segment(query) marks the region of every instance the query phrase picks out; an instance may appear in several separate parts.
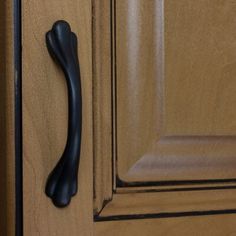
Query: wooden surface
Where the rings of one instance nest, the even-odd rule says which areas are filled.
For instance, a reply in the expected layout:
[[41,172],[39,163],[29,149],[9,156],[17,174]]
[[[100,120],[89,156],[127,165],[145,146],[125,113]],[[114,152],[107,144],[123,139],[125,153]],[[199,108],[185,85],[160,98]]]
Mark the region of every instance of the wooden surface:
[[111,79],[112,77],[112,70],[111,65],[112,61],[111,48],[112,43],[111,30],[111,9],[110,0],[99,0],[101,1],[94,0],[93,3],[93,110],[94,152],[94,211],[99,212],[102,208],[105,201],[111,199],[112,195],[112,184],[113,180],[112,171],[112,104],[113,98],[112,94],[113,84]]
[[179,236],[183,235],[200,236],[236,236],[236,229],[235,225],[236,215],[219,215],[217,216],[184,217],[176,218],[153,219],[139,220],[118,221],[112,222],[100,222],[95,224],[95,234],[93,235],[100,236],[128,236],[132,235],[141,236]]
[[[93,151],[92,138],[92,33],[92,10],[91,1],[83,0],[76,1],[72,0],[58,2],[57,0],[34,1],[22,1],[23,25],[23,125],[23,137],[24,199],[24,236],[50,235],[65,236],[91,235],[92,225],[92,199],[93,195],[92,186],[92,155]],[[83,102],[83,118],[81,158],[78,178],[79,182],[79,189],[77,194],[72,200],[69,207],[63,209],[59,209],[54,206],[49,198],[47,198],[44,192],[46,180],[49,174],[62,154],[64,148],[67,135],[67,91],[65,78],[60,68],[55,63],[50,56],[47,50],[45,42],[45,33],[50,30],[54,22],[62,19],[67,21],[71,24],[72,31],[76,33],[78,37],[78,52],[81,70]]]
[[15,215],[14,217],[15,209],[15,192],[14,194],[15,187],[14,185],[15,181],[14,172],[15,170],[14,161],[14,72],[13,43],[13,6],[12,1],[1,1],[0,4],[0,78],[1,76],[0,83],[0,138],[1,142],[0,153],[0,207],[1,211],[0,216],[0,234],[3,235],[11,236],[15,235]]
[[116,20],[115,24],[116,34],[116,79],[117,89],[116,93],[117,101],[117,170],[119,175],[123,180],[130,167],[145,154],[150,147],[160,136],[158,124],[160,123],[161,97],[162,86],[161,84],[162,78],[163,56],[162,58],[163,48],[162,42],[163,20],[162,11],[163,5],[163,1],[159,0],[154,1],[136,0],[122,0],[116,2]]
[[[180,185],[175,188],[191,188],[185,191],[168,192],[164,187],[143,187],[117,188],[112,178],[118,173],[123,180],[132,181],[191,179],[201,179],[234,177],[236,147],[234,133],[229,127],[234,125],[231,115],[231,106],[236,96],[233,92],[233,60],[235,35],[231,28],[234,27],[233,14],[235,5],[233,1],[209,0],[165,0],[134,0],[102,1],[70,0],[59,3],[55,0],[37,2],[24,0],[23,5],[23,122],[24,146],[24,235],[58,235],[84,236],[89,235],[128,235],[192,235],[221,236],[236,235],[235,215],[228,215],[113,221],[107,222],[93,222],[93,213],[102,217],[114,217],[125,215],[155,214],[173,212],[235,209],[235,190],[189,190],[193,188],[201,188],[203,185]],[[67,91],[64,76],[61,70],[52,60],[47,51],[45,43],[45,34],[57,19],[64,19],[70,22],[73,31],[78,35],[83,99],[83,114],[82,149],[79,176],[79,191],[67,209],[56,209],[44,193],[45,183],[48,175],[60,156],[64,148],[67,134]],[[219,34],[218,24],[226,25],[219,28],[224,31],[225,39],[221,34],[220,43],[213,40]],[[226,184],[209,184],[204,187],[225,187]],[[213,73],[210,56],[217,67],[217,73]],[[226,185],[235,188],[233,182]],[[175,64],[178,57],[178,68]],[[192,53],[191,44],[195,49]],[[227,116],[222,120],[223,113]]]
[[128,193],[114,194],[112,201],[108,203],[102,211],[99,216],[103,219],[110,218],[139,218],[143,218],[143,215],[152,215],[157,217],[157,215],[162,216],[166,214],[178,214],[196,212],[222,211],[234,209],[236,213],[236,203],[235,199],[236,189],[219,189],[217,190],[209,190],[181,191],[173,191],[133,193]]
[[[168,0],[164,2],[160,0],[147,1],[143,0],[121,0],[113,2],[115,6],[112,25],[115,32],[113,36],[113,57],[115,72],[112,77],[115,91],[113,98],[113,134],[113,155],[114,161],[113,172],[126,182],[118,188],[114,187],[112,198],[99,213],[96,217],[98,221],[107,219],[111,222],[95,222],[95,235],[181,235],[185,232],[189,235],[233,235],[236,229],[232,224],[235,215],[188,217],[181,218],[128,220],[137,217],[142,218],[172,213],[221,211],[235,209],[235,182],[225,183],[184,184],[164,186],[144,186],[148,181],[173,180],[202,180],[235,178],[235,167],[236,140],[233,133],[224,124],[220,124],[224,120],[218,120],[217,129],[221,125],[226,133],[222,133],[217,130],[210,131],[208,120],[205,124],[204,119],[213,119],[214,114],[219,114],[219,109],[224,112],[222,106],[217,103],[222,96],[226,102],[225,92],[218,87],[217,98],[212,109],[212,102],[207,99],[211,97],[211,91],[206,88],[213,89],[208,83],[223,83],[228,83],[228,77],[218,71],[216,78],[205,64],[208,60],[213,49],[204,45],[208,43],[213,46],[212,38],[217,35],[216,29],[213,24],[215,20],[219,23],[223,22],[227,25],[224,30],[228,37],[221,41],[223,54],[230,56],[227,47],[233,47],[232,39],[234,35],[231,29],[231,23],[225,20],[227,10],[231,16],[233,10],[234,2],[210,1],[190,1],[184,0],[176,1]],[[192,56],[192,60],[201,64],[197,67],[187,65],[192,61],[185,59],[184,42],[183,34],[198,49],[200,53],[192,54],[190,45],[187,52]],[[204,90],[202,95],[190,97],[194,101],[190,105],[189,94],[197,92],[193,89],[197,83],[200,91]],[[221,55],[212,53],[213,60],[220,61],[223,66],[216,70],[225,70]],[[216,229],[220,221],[226,222],[228,218],[232,225],[223,226],[224,230]],[[138,181],[140,187],[124,187],[127,182]],[[180,123],[176,124],[176,116],[181,116],[185,114]],[[207,48],[205,54],[200,52],[203,45]],[[191,23],[193,28],[198,27],[198,41],[196,32],[191,28]],[[212,21],[212,24],[205,24],[205,20]],[[177,56],[179,67],[174,64]],[[207,114],[207,108],[215,113]],[[196,17],[192,12],[198,9]],[[208,27],[210,34],[204,33]],[[179,24],[187,27],[176,27]],[[177,70],[172,75],[172,70]],[[228,113],[228,119],[232,118]],[[195,120],[199,122],[196,126]],[[207,225],[211,225],[208,230]]]
[[164,99],[165,103],[164,108],[164,122],[163,127],[165,135],[174,135],[179,136],[183,135],[200,136],[236,136],[236,110],[233,108],[236,101],[236,82],[235,78],[236,70],[236,60],[235,56],[236,50],[236,33],[234,29],[236,26],[235,15],[236,5],[235,1],[207,0],[192,1],[184,0],[178,1],[170,0],[165,2],[164,14],[165,22],[165,74]]
[[117,141],[117,173],[122,180],[128,182],[143,181],[216,179],[228,179],[236,177],[235,173],[236,165],[235,159],[236,147],[236,115],[234,107],[236,100],[235,60],[236,50],[236,32],[232,29],[236,28],[235,13],[236,5],[233,1],[209,0],[202,0],[196,1],[182,0],[178,1],[170,0],[165,1],[159,0],[148,1],[142,0],[121,0],[116,2],[116,71],[117,125],[116,129]]

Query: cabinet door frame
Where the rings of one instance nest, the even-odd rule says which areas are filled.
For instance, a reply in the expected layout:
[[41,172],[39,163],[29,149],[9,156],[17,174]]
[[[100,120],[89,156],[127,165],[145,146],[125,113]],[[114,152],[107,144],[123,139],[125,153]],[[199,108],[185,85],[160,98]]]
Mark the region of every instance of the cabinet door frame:
[[1,181],[0,202],[1,213],[0,216],[0,231],[3,235],[7,235],[11,236],[16,235],[22,235],[22,184],[21,147],[22,138],[21,137],[21,37],[20,32],[21,28],[20,5],[20,0],[11,1],[7,0],[0,3],[0,43],[1,47],[0,52],[1,56],[0,61],[0,75],[1,73],[0,90],[0,105],[1,109],[0,114],[0,125],[1,129],[0,136],[1,141],[0,156],[0,177]]
[[[22,132],[23,140],[22,144],[23,152],[22,169],[23,167],[23,189],[21,189],[23,196],[23,233],[25,236],[30,235],[92,235],[93,229],[93,188],[93,161],[92,96],[92,0],[68,0],[59,2],[56,0],[47,0],[39,1],[33,0],[31,1],[22,1],[21,17],[22,21],[22,122],[23,129]],[[78,41],[78,56],[80,64],[81,87],[83,104],[82,109],[83,116],[82,121],[82,134],[80,156],[80,162],[78,174],[78,193],[71,199],[70,204],[62,209],[54,205],[51,198],[46,195],[45,188],[48,177],[63,153],[66,142],[68,126],[68,91],[64,74],[60,67],[53,61],[47,49],[45,37],[46,34],[58,20],[64,20],[68,22],[72,31],[76,34]]]
[[116,126],[116,72],[117,68],[116,59],[116,0],[103,0],[98,2],[94,1],[93,39],[94,95],[94,191],[94,221],[138,219],[172,217],[223,214],[229,214],[236,213],[236,201],[232,200],[236,193],[236,179],[218,179],[185,181],[141,182],[126,182],[120,179],[116,171],[117,167]]

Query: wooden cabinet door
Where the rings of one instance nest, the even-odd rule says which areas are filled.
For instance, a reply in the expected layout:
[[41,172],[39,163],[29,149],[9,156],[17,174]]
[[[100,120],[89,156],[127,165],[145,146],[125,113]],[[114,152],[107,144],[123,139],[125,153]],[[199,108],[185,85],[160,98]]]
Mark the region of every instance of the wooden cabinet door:
[[[41,235],[48,236],[63,236],[92,235],[92,185],[92,83],[92,17],[91,12],[92,8],[91,1],[83,0],[72,0],[60,1],[54,0],[34,1],[22,1],[22,83],[23,105],[23,216],[24,236],[37,236]],[[66,143],[68,118],[68,98],[66,82],[64,75],[60,67],[53,61],[48,52],[45,40],[45,34],[51,29],[53,24],[59,20],[64,20],[69,23],[72,31],[77,35],[78,41],[78,53],[82,83],[83,103],[83,120],[80,170],[78,175],[79,183],[79,188],[78,193],[71,201],[70,206],[61,209],[54,206],[50,198],[45,195],[45,187],[48,176],[61,156]]]
[[[236,219],[234,214],[228,215],[236,212],[236,171],[236,111],[234,107],[236,100],[236,24],[235,16],[236,6],[235,1],[207,0],[120,0],[112,1],[111,8],[110,48],[111,62],[107,56],[107,64],[112,63],[110,74],[105,74],[104,55],[106,51],[108,32],[104,31],[105,18],[102,14],[103,8],[98,4],[96,17],[104,20],[97,24],[96,36],[97,42],[99,38],[106,41],[95,44],[96,55],[95,62],[96,101],[95,105],[95,130],[95,216],[97,235],[234,235],[236,230],[232,222]],[[111,95],[112,103],[107,105],[103,100]],[[111,150],[106,149],[110,144],[107,137],[111,133]],[[108,122],[108,110],[113,119]],[[106,76],[111,77],[111,82],[106,82]],[[110,124],[110,132],[106,129]]]
[[[194,235],[215,236],[236,235],[235,219],[236,205],[236,20],[236,2],[229,0],[73,0],[58,1],[54,0],[28,1],[22,0],[22,74],[23,120],[23,223],[25,236],[58,236],[115,235],[119,236]],[[62,209],[55,207],[45,193],[45,185],[48,175],[60,157],[66,143],[68,114],[68,94],[64,76],[61,70],[49,55],[45,42],[45,33],[50,30],[54,22],[62,19],[70,23],[72,30],[78,37],[78,54],[80,62],[83,106],[83,115],[81,160],[78,174],[79,190],[68,207]]]

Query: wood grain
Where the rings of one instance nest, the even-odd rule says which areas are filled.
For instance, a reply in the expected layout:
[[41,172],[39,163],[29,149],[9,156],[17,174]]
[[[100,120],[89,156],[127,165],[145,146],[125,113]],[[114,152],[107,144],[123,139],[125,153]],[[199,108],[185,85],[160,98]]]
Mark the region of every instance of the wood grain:
[[139,181],[183,180],[214,179],[226,179],[235,178],[235,162],[236,144],[235,134],[236,128],[234,106],[236,99],[235,65],[236,43],[236,35],[234,30],[236,23],[234,15],[236,5],[233,1],[209,0],[192,1],[186,0],[175,1],[171,0],[164,1],[160,0],[147,1],[143,0],[122,0],[116,2],[116,20],[115,24],[116,32],[116,70],[117,124],[116,128],[117,142],[117,162],[116,171],[120,179],[126,182]]
[[[93,154],[92,135],[92,30],[92,8],[91,1],[83,0],[76,1],[72,0],[59,2],[55,0],[45,1],[25,1],[23,3],[23,83],[23,140],[24,196],[24,236],[51,235],[63,236],[66,235],[76,236],[81,235],[91,235],[92,225],[92,192],[92,158]],[[61,70],[50,57],[47,50],[45,42],[45,33],[50,30],[54,22],[63,19],[68,21],[72,29],[78,36],[78,51],[81,71],[83,104],[83,119],[81,159],[78,178],[79,182],[79,188],[78,193],[72,200],[69,207],[63,209],[59,209],[54,206],[49,198],[47,198],[44,192],[46,180],[48,175],[59,159],[63,151],[67,135],[67,91],[65,79]]]
[[106,222],[100,222],[95,224],[95,235],[98,236],[128,236],[132,235],[141,236],[178,236],[182,235],[201,236],[236,236],[236,229],[235,225],[236,215],[219,215],[217,216],[209,216],[189,217],[171,218],[157,219],[135,220],[124,221]]
[[112,185],[113,181],[112,170],[112,101],[112,69],[111,65],[112,61],[111,48],[112,43],[111,30],[111,7],[110,0],[104,0],[98,1],[94,0],[93,3],[93,111],[94,149],[94,208],[95,212],[99,212],[102,208],[105,201],[111,199],[112,195]]
[[150,148],[128,171],[124,177],[130,181],[147,181],[180,180],[197,180],[220,179],[235,179],[236,175],[235,174],[236,164],[235,160],[236,146],[236,139],[233,137],[192,137],[187,136],[183,137],[171,137],[163,138]]
[[[105,205],[98,217],[118,219],[126,216],[131,218],[138,215],[151,214],[159,214],[189,212],[200,212],[236,209],[235,200],[235,187],[234,183],[193,184],[173,186],[160,186],[144,187],[141,183],[145,181],[172,180],[199,180],[235,178],[235,137],[231,132],[226,135],[214,133],[196,133],[189,128],[190,133],[168,133],[167,110],[167,101],[173,94],[166,92],[170,87],[176,91],[182,87],[180,83],[172,87],[172,83],[178,74],[173,74],[173,79],[167,71],[174,67],[174,61],[168,61],[174,50],[181,42],[171,41],[174,36],[178,37],[178,30],[173,32],[169,30],[173,25],[172,13],[176,14],[175,22],[179,20],[183,23],[182,11],[186,10],[186,14],[190,14],[187,9],[192,5],[183,0],[179,1],[152,1],[137,0],[139,1],[120,0],[115,2],[115,21],[112,26],[116,29],[114,42],[116,46],[116,52],[113,56],[114,64],[116,71],[116,77],[112,77],[115,82],[116,96],[114,106],[117,125],[115,130],[117,137],[117,146],[112,147],[117,150],[115,172],[125,181],[139,181],[140,187],[129,187],[115,188],[110,202]],[[180,235],[184,232],[193,235],[233,235],[236,230],[232,223],[236,216],[219,216],[185,217],[186,221],[179,218],[115,221],[117,222],[96,222],[94,235]],[[216,230],[220,221],[225,222],[228,218],[232,224],[222,226],[224,230]],[[215,1],[206,3],[221,6],[222,1]],[[201,0],[199,3],[194,2],[195,7],[203,8]],[[175,8],[176,4],[180,4],[182,8]],[[209,190],[195,190],[204,187]],[[181,12],[179,16],[176,12],[176,9]],[[199,131],[204,124],[200,123]],[[199,27],[207,27],[201,23]],[[186,114],[189,107],[185,106]],[[175,231],[168,227],[174,228],[177,227]],[[164,67],[167,62],[169,67]],[[186,127],[180,127],[184,131]],[[213,187],[220,188],[212,190]],[[187,26],[186,30],[191,30]],[[169,45],[170,40],[173,45]],[[195,228],[199,226],[199,231]],[[223,189],[227,187],[232,189]]]
[[7,235],[11,236],[15,235],[15,187],[15,177],[14,170],[15,172],[14,147],[14,61],[13,50],[14,46],[13,41],[13,5],[12,1],[1,1],[0,4],[0,73],[1,77],[0,84],[0,138],[1,142],[0,153],[0,207],[1,211],[0,216],[0,231],[2,235]]
[[206,0],[193,1],[183,0],[179,1],[169,0],[165,2],[164,13],[165,17],[165,83],[164,98],[165,104],[164,119],[164,131],[166,135],[183,135],[218,136],[229,135],[234,136],[236,133],[236,110],[233,108],[236,101],[236,82],[235,78],[236,70],[236,34],[235,30],[236,24],[235,16],[236,2],[232,1],[212,0]]
[[115,216],[118,218],[123,216],[127,216],[134,217],[138,215],[153,214],[153,215],[164,214],[189,212],[205,212],[215,210],[213,211],[236,209],[236,204],[235,197],[236,189],[217,189],[215,190],[206,190],[184,191],[173,191],[138,193],[114,194],[112,201],[108,203],[99,216],[102,217],[110,217]]
[[[235,201],[235,190],[219,190],[160,192],[145,193],[152,188],[130,188],[114,189],[112,175],[117,173],[128,180],[140,180],[182,178],[205,178],[234,176],[235,163],[234,158],[235,148],[234,133],[229,133],[227,125],[221,127],[218,131],[209,129],[209,123],[200,120],[197,127],[192,127],[187,122],[196,120],[192,112],[192,107],[184,106],[185,113],[190,109],[191,113],[184,117],[187,121],[172,127],[172,118],[183,113],[170,115],[177,105],[182,105],[183,100],[174,98],[181,88],[194,92],[192,83],[187,87],[181,83],[177,84],[174,91],[173,80],[166,70],[174,68],[174,60],[171,56],[174,50],[182,41],[172,42],[168,37],[178,37],[179,28],[171,31],[174,19],[184,25],[188,15],[193,11],[192,6],[197,7],[200,13],[191,20],[200,22],[200,28],[206,27],[202,14],[212,6],[216,14],[212,14],[212,23],[218,16],[226,24],[231,24],[224,19],[229,11],[231,20],[234,5],[232,1],[206,0],[207,9],[203,11],[204,1],[170,0],[165,1],[159,0],[116,0],[116,12],[111,12],[110,0],[93,1],[79,0],[70,0],[59,3],[55,0],[37,2],[24,0],[23,5],[23,104],[24,148],[24,235],[72,235],[125,235],[232,235],[236,235],[235,215],[228,215],[138,220],[107,222],[92,222],[93,210],[96,214],[102,209],[100,216],[110,216],[170,212],[217,210],[236,208]],[[72,199],[70,206],[64,209],[56,209],[44,193],[46,178],[60,156],[65,145],[67,130],[67,91],[63,73],[51,59],[45,45],[45,33],[57,19],[64,19],[71,23],[72,29],[78,36],[83,98],[83,135],[78,195]],[[198,117],[209,118],[204,104]],[[228,33],[226,45],[233,44]],[[181,74],[177,67],[175,72],[178,79]],[[197,76],[193,74],[193,79],[189,81],[195,84]],[[152,151],[151,158],[141,158]],[[111,23],[116,27],[116,31],[111,31]],[[200,89],[205,87],[204,83],[199,82]],[[103,209],[105,200],[111,200]],[[112,166],[113,162],[117,158],[117,166]],[[201,62],[201,55],[194,55]],[[168,62],[170,68],[162,68]],[[199,39],[195,46],[202,45]],[[164,57],[165,50],[170,56]],[[173,134],[179,137],[168,137]],[[200,98],[196,97],[196,105]],[[227,135],[221,132],[223,128]],[[182,64],[188,63],[183,59]],[[118,146],[114,146],[116,139]],[[161,156],[157,156],[162,149]],[[190,32],[190,27],[185,28]],[[200,107],[196,106],[195,111]]]
[[154,1],[136,0],[122,0],[116,2],[116,20],[115,24],[116,30],[116,79],[117,87],[116,91],[117,101],[117,167],[119,176],[124,179],[124,175],[134,163],[145,154],[152,144],[156,142],[161,134],[160,126],[161,116],[162,82],[163,64],[163,45],[163,32],[163,17],[162,13],[163,5],[163,1],[159,0]]

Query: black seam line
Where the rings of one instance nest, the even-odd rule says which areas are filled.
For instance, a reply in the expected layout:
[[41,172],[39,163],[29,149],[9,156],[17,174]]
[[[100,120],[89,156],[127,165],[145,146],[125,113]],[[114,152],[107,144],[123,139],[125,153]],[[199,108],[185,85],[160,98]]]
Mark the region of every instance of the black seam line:
[[115,137],[114,139],[115,132],[114,134],[115,127],[115,123],[114,118],[116,117],[115,114],[114,106],[115,100],[115,75],[116,75],[115,68],[116,61],[115,54],[115,45],[114,38],[115,38],[113,34],[114,34],[115,27],[112,25],[114,24],[113,19],[114,21],[115,0],[110,0],[110,34],[111,42],[110,46],[111,68],[110,67],[111,71],[111,105],[111,130],[112,128],[111,135],[111,141],[112,145],[111,154],[111,164],[112,184],[112,189],[113,191],[115,181],[114,172],[114,166],[115,162],[114,158],[115,150]]
[[[94,64],[96,56],[95,44],[96,39],[95,29],[95,8],[94,4],[95,0],[91,0],[91,15],[92,17],[91,22],[92,28],[91,32],[92,38],[92,50],[91,54],[92,64],[92,73],[94,76],[95,72],[95,66]],[[95,141],[95,125],[94,127],[95,121],[95,109],[92,109],[92,142],[94,147],[92,150],[92,155],[93,163],[96,163],[95,162]],[[95,84],[95,80],[93,76],[92,77],[92,106],[95,107],[94,105],[95,103],[94,89],[93,85]],[[95,183],[96,173],[96,169],[95,164],[94,164],[92,168],[93,168],[93,183]],[[93,198],[96,199],[96,193],[95,184],[93,184]]]
[[[117,149],[117,40],[116,42],[117,36],[117,12],[117,4],[116,0],[114,0],[113,3],[112,7],[113,13],[112,18],[113,16],[113,29],[112,27],[113,33],[113,37],[114,37],[113,41],[112,41],[114,45],[113,44],[114,55],[111,56],[114,58],[114,65],[113,63],[114,69],[114,98],[115,100],[112,109],[114,109],[114,114],[115,116],[113,122],[114,120],[114,124],[113,131],[114,132],[113,139],[115,139],[113,142],[114,146],[114,150],[113,155],[116,155],[114,156],[113,157],[113,171],[116,174],[118,168],[117,167],[118,156]],[[115,180],[115,188],[117,187]]]
[[153,181],[135,182],[128,182],[122,181],[118,176],[117,178],[117,187],[121,187],[119,188],[126,187],[144,187],[161,186],[180,185],[199,184],[204,184],[223,183],[236,183],[236,179],[215,179],[197,180],[178,180],[160,181]]
[[21,52],[22,44],[22,38],[21,40],[22,33],[21,22],[22,24],[21,15],[21,0],[14,0],[13,5],[14,3],[14,64],[14,99],[15,103],[14,108],[15,112],[14,117],[15,121],[15,236],[23,236],[23,176],[22,155],[22,138],[23,140],[22,133],[22,50]]
[[215,210],[201,211],[181,212],[165,212],[161,213],[145,214],[123,215],[103,216],[94,216],[94,220],[95,222],[110,221],[114,221],[131,220],[135,220],[161,218],[166,218],[181,217],[200,216],[218,215],[223,214],[221,215],[228,214],[236,214],[236,209],[226,209],[222,210]]
[[128,190],[124,192],[116,192],[116,194],[120,194],[137,193],[143,193],[160,192],[171,192],[192,191],[196,191],[213,190],[221,190],[232,189],[236,189],[236,185],[232,185],[234,186],[218,186],[200,187],[181,188],[177,188],[161,189],[153,189],[139,190],[135,190],[135,192],[131,190],[131,191]]

